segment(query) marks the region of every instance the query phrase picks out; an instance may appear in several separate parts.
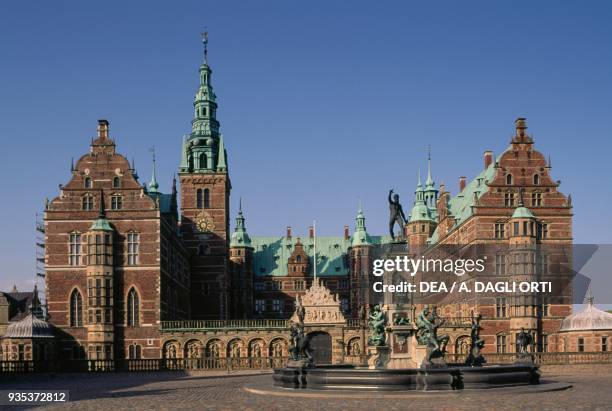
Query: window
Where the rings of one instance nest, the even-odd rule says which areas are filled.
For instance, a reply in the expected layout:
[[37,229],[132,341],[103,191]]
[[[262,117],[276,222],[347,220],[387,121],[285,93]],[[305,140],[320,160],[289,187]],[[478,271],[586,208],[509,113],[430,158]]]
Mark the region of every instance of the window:
[[349,300],[346,298],[342,298],[341,301],[341,310],[346,313],[349,309]]
[[139,306],[140,302],[139,300],[139,296],[136,290],[132,287],[128,293],[127,304],[127,326],[139,326]]
[[507,305],[506,298],[502,297],[497,297],[496,300],[496,317],[501,318],[506,318],[507,316]]
[[85,177],[84,182],[84,187],[87,189],[91,189],[93,187],[92,180],[90,177]]
[[538,260],[538,270],[540,274],[548,274],[549,270],[548,261],[548,255],[544,254],[540,254],[537,256]]
[[546,223],[538,223],[537,227],[537,231],[536,235],[538,239],[543,239],[548,238],[548,224]]
[[282,282],[280,281],[273,281],[272,284],[272,290],[282,290]]
[[200,167],[198,167],[203,169],[208,168],[207,154],[203,153],[200,155]]
[[260,299],[256,299],[255,302],[255,311],[258,313],[262,313],[265,309],[265,300]]
[[261,282],[255,282],[255,290],[257,291],[261,291],[265,290],[265,283]]
[[495,223],[495,238],[500,238],[498,239],[505,238],[505,224],[503,223]]
[[273,302],[273,311],[276,312],[281,312],[281,300],[279,299],[274,299]]
[[514,222],[514,230],[513,234],[514,236],[518,236],[519,234],[519,224],[518,222]]
[[544,334],[542,336],[541,334],[540,345],[540,352],[544,352],[544,353],[548,352],[548,335]]
[[120,188],[120,178],[118,177],[114,177],[113,180],[113,188]]
[[83,326],[83,300],[81,294],[76,288],[72,293],[70,297],[70,327],[79,327]]
[[504,254],[497,254],[495,257],[495,274],[498,275],[505,275],[506,273],[506,255]]
[[580,352],[584,352],[584,338],[580,337],[579,339],[578,337],[578,351]]
[[201,209],[202,207],[202,189],[197,189],[196,192],[196,208]]
[[540,176],[537,174],[536,173],[533,177],[533,184],[535,185],[539,185],[540,183]]
[[540,207],[542,204],[542,193],[538,192],[533,192],[532,195],[532,206],[536,207]]
[[501,354],[502,353],[506,353],[507,351],[506,341],[507,339],[505,335],[497,335],[496,338],[496,349],[497,353]]
[[71,233],[69,236],[69,264],[73,266],[82,264],[81,263],[82,250],[81,233]]
[[210,190],[208,189],[204,189],[204,208],[210,208]]
[[507,174],[506,177],[506,185],[512,185],[513,183],[513,179],[512,174]]
[[504,205],[507,206],[514,206],[515,202],[515,196],[513,192],[506,192],[504,198]]
[[93,210],[94,206],[94,200],[92,195],[91,194],[87,194],[82,197],[82,210],[89,211]]
[[607,352],[608,350],[607,337],[601,337],[601,351],[603,352]]
[[115,195],[111,196],[111,209],[114,210],[121,210],[122,208],[122,196],[120,195]]
[[138,265],[139,247],[139,233],[127,233],[127,243],[128,265]]
[[299,291],[304,290],[305,285],[304,282],[305,281],[299,280],[295,281],[294,282],[294,290]]
[[128,355],[129,359],[141,359],[141,346],[136,344],[132,344],[131,346],[130,344],[128,351]]

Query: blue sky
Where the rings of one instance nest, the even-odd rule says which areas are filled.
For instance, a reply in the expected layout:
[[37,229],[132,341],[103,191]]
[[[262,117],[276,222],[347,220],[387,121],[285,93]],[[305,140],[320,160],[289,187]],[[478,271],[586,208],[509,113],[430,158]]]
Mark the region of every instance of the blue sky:
[[561,191],[573,194],[576,243],[610,243],[612,189],[610,168],[612,87],[612,5],[608,2],[512,1],[416,2],[280,1],[82,2],[6,1],[0,7],[0,168],[4,183],[0,237],[0,289],[30,287],[34,276],[34,216],[42,210],[44,198],[58,195],[58,184],[68,182],[70,159],[85,154],[99,118],[108,118],[120,152],[134,158],[142,181],[150,179],[151,168],[149,146],[157,147],[158,174],[162,189],[168,191],[179,162],[181,137],[189,131],[198,66],[203,55],[199,35],[206,25],[210,33],[210,59],[219,106],[218,114],[227,147],[232,184],[232,216],[242,196],[249,233],[253,235],[282,235],[287,224],[297,233],[305,233],[314,218],[320,235],[341,235],[344,223],[353,226],[358,200],[362,199],[370,233],[384,234],[387,216],[386,192],[393,186],[407,209],[411,205],[418,167],[425,168],[426,146],[431,143],[434,178],[456,192],[459,175],[474,176],[481,170],[484,149],[499,153],[508,145],[515,117],[525,116],[538,148],[552,157],[554,177],[562,180]]

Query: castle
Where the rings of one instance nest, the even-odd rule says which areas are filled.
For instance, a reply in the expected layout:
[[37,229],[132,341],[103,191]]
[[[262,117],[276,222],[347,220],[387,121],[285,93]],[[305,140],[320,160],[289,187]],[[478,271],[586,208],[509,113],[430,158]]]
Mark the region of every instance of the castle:
[[[178,174],[169,193],[161,192],[154,167],[150,182],[142,184],[133,166],[124,156],[118,154],[106,120],[100,120],[89,150],[72,167],[70,179],[46,206],[44,221],[45,239],[46,301],[49,320],[60,332],[57,340],[63,359],[101,359],[218,356],[287,355],[287,321],[293,313],[296,296],[305,294],[309,288],[324,287],[332,293],[324,301],[337,301],[344,317],[341,322],[323,321],[309,328],[320,335],[337,363],[339,352],[344,357],[364,352],[365,337],[356,325],[361,307],[370,306],[368,277],[374,248],[392,243],[391,237],[369,234],[363,210],[359,209],[352,234],[347,225],[338,237],[316,237],[317,280],[313,282],[315,234],[312,226],[304,239],[294,235],[290,226],[283,237],[259,237],[249,234],[242,208],[238,210],[233,231],[230,231],[230,176],[227,153],[217,117],[217,101],[212,85],[212,71],[206,60],[199,68],[199,86],[196,90],[191,134],[183,140]],[[552,179],[550,162],[535,148],[524,118],[518,118],[509,146],[498,157],[485,150],[482,171],[470,181],[461,176],[456,196],[444,186],[436,187],[429,164],[424,184],[418,178],[414,201],[402,234],[411,253],[432,252],[446,245],[502,244],[536,248],[543,244],[572,245],[572,199],[558,191],[559,183]],[[512,352],[515,335],[521,327],[532,331],[540,351],[564,350],[562,341],[556,337],[562,320],[571,313],[571,305],[542,301],[523,303],[501,297],[487,302],[462,301],[440,307],[443,315],[455,319],[450,350],[458,353],[467,348],[470,323],[465,321],[475,309],[483,316],[482,333],[488,352]],[[524,261],[499,254],[490,260],[488,269],[501,276],[526,263],[545,271],[559,263],[554,254],[533,262],[528,255]]]

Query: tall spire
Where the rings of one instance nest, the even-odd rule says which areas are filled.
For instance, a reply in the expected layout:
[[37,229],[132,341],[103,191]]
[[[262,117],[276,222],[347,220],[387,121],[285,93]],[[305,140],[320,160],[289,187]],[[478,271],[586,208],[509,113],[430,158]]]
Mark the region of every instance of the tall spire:
[[222,133],[220,136],[219,145],[218,157],[217,171],[220,172],[226,172],[227,170],[226,157],[226,151],[224,145],[224,141]]
[[216,118],[217,107],[216,98],[211,82],[212,71],[208,63],[208,32],[203,32],[202,39],[204,50],[204,56],[203,61],[199,68],[199,85],[196,91],[193,104],[194,112],[192,123],[192,129],[188,139],[183,142],[180,167],[180,173],[214,173],[220,171],[226,171],[227,165],[226,153],[219,133],[219,123]]
[[361,199],[358,206],[358,213],[356,219],[355,230],[352,237],[352,246],[370,245],[370,238],[367,232],[365,222],[365,217],[362,208]]
[[151,194],[155,194],[159,193],[158,188],[159,190],[159,185],[156,178],[156,164],[155,149],[153,146],[150,150],[152,153],[152,176],[148,186],[148,192]]
[[431,175],[431,147],[432,146],[428,145],[428,156],[427,160],[428,166],[428,171],[427,175],[426,186],[427,188],[432,187],[434,186],[434,182]]
[[246,231],[245,220],[242,209],[242,202],[240,198],[239,203],[239,209],[238,214],[236,218],[236,224],[235,229],[231,236],[230,243],[230,247],[247,247],[251,245],[251,241],[250,237]]

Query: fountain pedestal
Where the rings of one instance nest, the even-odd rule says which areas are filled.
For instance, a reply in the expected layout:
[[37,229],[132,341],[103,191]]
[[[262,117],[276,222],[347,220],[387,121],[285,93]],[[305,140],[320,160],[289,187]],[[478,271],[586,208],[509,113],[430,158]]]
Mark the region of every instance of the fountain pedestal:
[[367,361],[369,369],[382,369],[386,368],[389,361],[389,357],[390,349],[388,346],[368,346],[368,359]]

